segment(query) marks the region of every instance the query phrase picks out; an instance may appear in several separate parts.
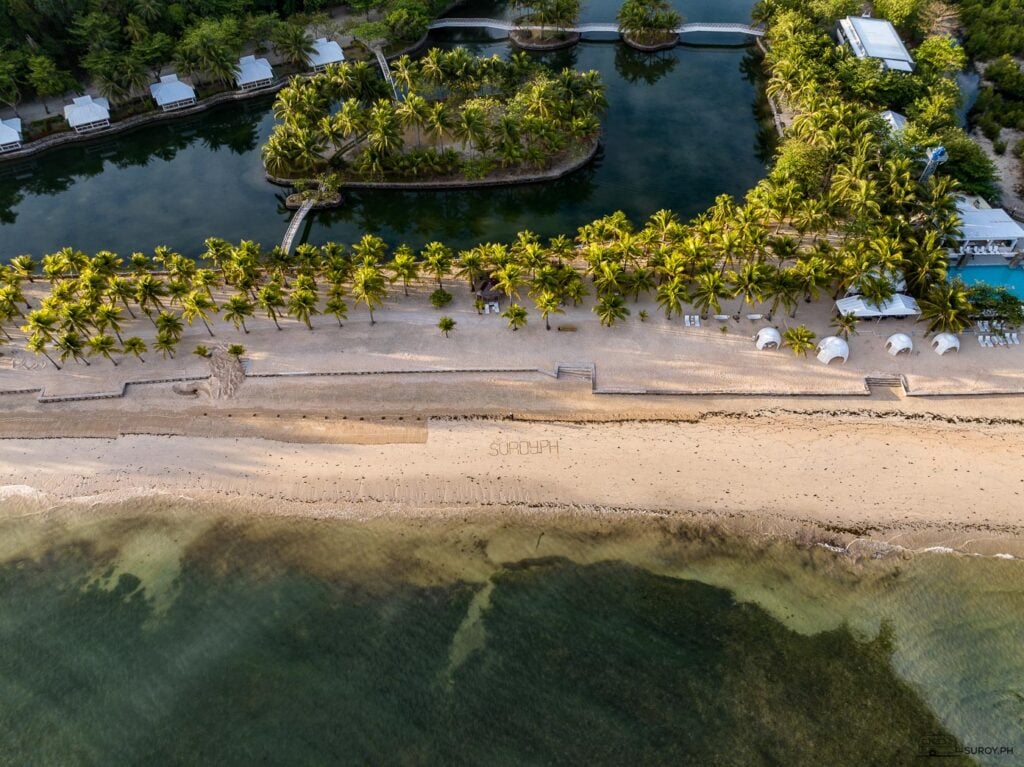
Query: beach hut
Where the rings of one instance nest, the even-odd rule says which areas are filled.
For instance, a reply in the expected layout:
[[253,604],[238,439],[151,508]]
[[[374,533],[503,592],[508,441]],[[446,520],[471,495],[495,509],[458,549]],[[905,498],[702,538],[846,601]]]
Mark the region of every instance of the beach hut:
[[755,337],[755,345],[758,350],[763,350],[772,348],[777,349],[781,347],[782,341],[782,337],[779,331],[773,327],[760,328]]
[[837,359],[841,359],[844,364],[848,360],[849,352],[849,347],[846,341],[836,336],[830,336],[821,340],[818,345],[816,351],[816,356],[819,361],[827,365]]
[[890,299],[879,304],[870,303],[861,296],[852,296],[836,301],[836,311],[842,315],[852,315],[858,318],[864,318],[877,319],[893,317],[908,317],[920,315],[921,311],[915,299],[903,294],[896,294]]
[[333,64],[341,63],[345,60],[343,52],[339,44],[333,40],[328,40],[325,38],[318,38],[313,43],[313,52],[306,57],[313,71],[318,72]]
[[246,91],[264,87],[272,84],[274,76],[273,71],[267,59],[263,58],[258,59],[251,55],[240,57],[235,74],[236,82],[240,90]]
[[169,74],[161,77],[159,82],[150,85],[150,90],[156,104],[165,112],[172,111],[196,104],[196,92],[190,85],[179,80],[176,74]]
[[22,139],[22,134],[21,121],[18,117],[0,120],[0,152],[12,151],[21,147]]
[[892,356],[896,356],[902,352],[910,352],[913,348],[913,343],[911,337],[904,333],[895,333],[888,338],[885,345],[886,351]]
[[937,334],[933,339],[932,344],[933,350],[940,356],[951,350],[959,351],[960,347],[960,342],[958,337],[951,333],[945,332]]
[[64,106],[64,114],[67,121],[76,133],[84,133],[104,128],[109,126],[110,106],[107,99],[100,97],[94,98],[89,95],[74,98],[72,104]]

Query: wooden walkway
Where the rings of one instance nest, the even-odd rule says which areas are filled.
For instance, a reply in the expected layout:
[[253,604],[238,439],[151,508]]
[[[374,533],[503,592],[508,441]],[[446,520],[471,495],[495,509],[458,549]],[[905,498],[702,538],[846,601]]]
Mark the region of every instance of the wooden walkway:
[[315,204],[315,200],[306,200],[296,212],[290,222],[282,241],[281,246],[282,250],[286,253],[290,252],[293,241],[306,217],[313,208]]
[[[520,26],[509,20],[485,18],[446,18],[437,20],[429,25],[429,29],[483,28],[509,33],[520,30],[541,30],[539,26]],[[691,23],[682,25],[674,31],[678,36],[695,33],[737,34],[760,37],[766,33],[764,27],[737,23]],[[614,23],[588,23],[573,27],[559,28],[560,31],[583,34],[592,33],[609,33],[620,34],[620,27]]]

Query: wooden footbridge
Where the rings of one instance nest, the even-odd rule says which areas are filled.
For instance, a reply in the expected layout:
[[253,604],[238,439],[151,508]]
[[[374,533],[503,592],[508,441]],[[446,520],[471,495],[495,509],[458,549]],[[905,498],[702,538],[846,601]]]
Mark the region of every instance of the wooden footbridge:
[[306,217],[313,208],[315,204],[314,200],[310,199],[303,202],[301,206],[296,212],[291,220],[281,243],[281,249],[286,253],[290,252],[292,244]]

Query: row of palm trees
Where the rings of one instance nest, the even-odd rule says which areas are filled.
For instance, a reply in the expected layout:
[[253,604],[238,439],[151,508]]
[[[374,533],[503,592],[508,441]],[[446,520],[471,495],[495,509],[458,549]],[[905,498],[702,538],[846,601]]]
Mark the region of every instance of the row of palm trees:
[[[448,51],[432,49],[419,61],[403,56],[394,63],[394,79],[402,98],[390,100],[363,75],[355,76],[355,67],[344,62],[308,80],[295,81],[279,93],[273,109],[280,121],[262,149],[263,161],[271,175],[292,177],[308,175],[329,165],[342,168],[351,149],[355,155],[351,167],[359,177],[378,177],[387,174],[409,176],[454,172],[463,160],[491,159],[505,168],[527,164],[540,168],[569,146],[595,138],[600,129],[599,115],[606,105],[603,87],[596,72],[550,71],[520,55],[506,62],[497,57],[475,58],[463,49]],[[415,148],[407,147],[407,136],[414,134]]]

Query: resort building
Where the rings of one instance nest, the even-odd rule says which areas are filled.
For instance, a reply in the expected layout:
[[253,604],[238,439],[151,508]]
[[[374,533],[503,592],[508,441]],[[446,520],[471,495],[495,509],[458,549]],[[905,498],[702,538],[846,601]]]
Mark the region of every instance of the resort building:
[[318,72],[333,64],[344,62],[344,55],[340,46],[337,42],[323,38],[318,38],[313,43],[314,51],[306,57],[314,72]]
[[921,310],[915,299],[906,295],[898,293],[888,300],[878,304],[871,303],[861,296],[853,296],[836,300],[836,310],[839,315],[851,315],[857,318],[868,319],[903,318],[921,315]]
[[263,58],[258,59],[251,55],[240,57],[235,77],[239,89],[245,91],[264,87],[272,84],[274,78],[273,71],[267,59]]
[[957,213],[961,221],[960,234],[956,236],[958,247],[952,251],[952,257],[959,263],[978,260],[987,261],[993,264],[1004,263],[1019,256],[1024,248],[1024,228],[1003,209],[990,207],[983,198],[972,196],[959,196],[957,200]]
[[196,94],[192,86],[179,80],[176,74],[169,74],[161,77],[159,82],[150,85],[150,91],[155,102],[165,112],[172,111],[196,104]]
[[0,120],[0,152],[12,151],[21,147],[22,139],[21,119],[17,118],[6,119]]
[[847,17],[838,21],[837,35],[840,43],[846,44],[859,59],[878,59],[884,68],[897,71],[910,72],[914,70],[914,61],[892,24],[886,20],[867,17]]
[[897,133],[904,130],[908,122],[907,117],[897,112],[891,110],[887,110],[880,113],[880,116],[888,126],[891,133]]
[[94,98],[89,95],[73,98],[73,103],[64,107],[64,115],[71,128],[77,133],[84,133],[104,128],[109,126],[110,108],[108,100],[101,97]]

